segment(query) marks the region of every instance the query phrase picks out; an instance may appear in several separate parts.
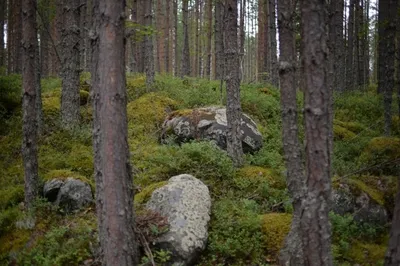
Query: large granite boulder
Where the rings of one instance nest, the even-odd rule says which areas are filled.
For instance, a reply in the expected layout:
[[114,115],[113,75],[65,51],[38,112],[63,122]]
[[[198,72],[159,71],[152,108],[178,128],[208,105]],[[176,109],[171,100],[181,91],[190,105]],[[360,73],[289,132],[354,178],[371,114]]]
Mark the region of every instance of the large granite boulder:
[[170,251],[172,255],[168,265],[192,265],[201,252],[205,249],[208,236],[208,223],[210,219],[211,201],[208,188],[201,181],[190,175],[186,174],[171,177],[168,184],[154,191],[151,198],[147,204],[147,208],[156,212],[168,219],[169,226],[169,231],[158,238],[155,243],[156,247]]
[[53,179],[45,183],[43,190],[44,195],[50,202],[54,202],[64,211],[68,213],[74,212],[79,210],[83,208],[93,202],[93,198],[90,186],[86,183],[80,180],[72,178],[68,178],[65,180]]
[[[226,140],[227,123],[226,108],[220,107],[207,107],[205,108],[201,108],[186,110],[179,110],[171,113],[166,119],[163,124],[161,139],[161,143],[168,143],[168,141],[172,139],[179,143],[186,142],[192,140],[213,140],[221,149],[226,149],[227,145]],[[243,113],[241,121],[242,142],[244,152],[254,152],[262,148],[262,134],[258,131],[256,123],[247,115]]]

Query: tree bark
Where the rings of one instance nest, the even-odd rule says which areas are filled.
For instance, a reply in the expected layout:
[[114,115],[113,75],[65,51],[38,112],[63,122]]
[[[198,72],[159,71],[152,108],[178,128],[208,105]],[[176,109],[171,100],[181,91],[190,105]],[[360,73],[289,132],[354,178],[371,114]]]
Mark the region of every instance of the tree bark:
[[329,218],[331,190],[331,171],[330,166],[331,162],[330,139],[330,110],[331,105],[329,88],[327,83],[328,67],[327,28],[327,7],[324,1],[314,0],[301,0],[302,41],[303,57],[302,61],[305,78],[305,102],[304,111],[306,146],[306,196],[303,201],[300,226],[301,227],[304,263],[311,266],[333,265],[330,240],[331,232]]
[[[146,35],[145,38],[145,64],[146,82],[146,86],[148,91],[151,91],[154,84],[155,74],[154,66],[153,45],[153,36],[151,35]],[[145,26],[150,27],[152,24],[153,17],[152,14],[152,0],[146,0],[144,4],[145,20],[144,18]]]
[[357,0],[350,0],[349,12],[348,27],[347,53],[346,60],[346,71],[347,69],[346,78],[346,89],[349,90],[353,90],[354,88],[354,55],[354,23],[355,5]]
[[124,15],[125,1],[107,0],[94,0],[94,35],[92,39],[92,47],[93,57],[92,74],[94,118],[93,140],[96,189],[96,205],[98,218],[99,236],[103,257],[103,265],[116,265],[120,266],[137,265],[138,252],[134,234],[133,193],[133,183],[129,155],[129,150],[127,138],[127,123],[126,108],[127,100],[125,84],[125,68],[124,63],[125,49],[124,45],[125,31],[125,20]]
[[339,0],[335,1],[331,1],[330,6],[330,13],[329,32],[330,54],[332,61],[332,83],[334,90],[341,92],[344,91],[344,82],[345,76],[344,69],[345,71],[344,54],[344,50],[343,27],[343,18],[344,0]]
[[54,76],[58,76],[60,73],[61,63],[62,59],[61,48],[61,31],[63,23],[62,19],[63,17],[63,8],[62,1],[55,1],[55,16],[53,20],[52,19],[51,31],[51,35],[53,42],[53,48],[50,54],[50,58],[49,62],[50,64],[49,68],[50,70],[50,74]]
[[37,33],[36,22],[36,10],[34,1],[22,1],[22,25],[23,23],[22,32],[22,54],[24,62],[22,75],[23,81],[23,134],[22,153],[24,169],[25,187],[25,203],[28,208],[32,207],[34,201],[38,194],[38,172],[37,149],[37,115],[36,111],[37,106],[36,102],[37,98],[36,91],[36,76],[35,72],[36,68]]
[[173,39],[174,47],[174,60],[173,58],[174,66],[174,76],[178,76],[180,72],[179,71],[179,58],[178,39],[178,0],[173,0],[173,4],[174,22],[174,32],[173,36],[174,40]]
[[206,50],[207,50],[206,54],[207,58],[206,59],[205,70],[205,74],[204,74],[207,79],[211,79],[211,73],[212,45],[212,28],[213,16],[212,12],[213,6],[213,1],[211,0],[207,0],[206,2],[206,6],[207,26],[207,45]]
[[269,48],[270,68],[270,76],[271,76],[270,80],[271,84],[278,88],[279,84],[279,76],[278,72],[277,55],[277,51],[276,30],[276,0],[269,0],[269,10],[268,8],[269,13],[268,18],[269,16],[269,38],[270,46],[269,44],[270,50]]
[[238,28],[237,21],[238,15],[237,4],[237,0],[226,0],[225,5],[225,14],[226,14],[224,22],[225,27],[224,36],[226,67],[226,75],[225,77],[227,89],[227,106],[226,110],[227,116],[227,153],[232,159],[235,166],[240,167],[243,163],[243,154],[241,137],[242,137],[240,126],[241,124],[241,114],[242,116],[240,101],[240,78],[239,76],[240,72],[238,38]]
[[215,79],[217,80],[221,80],[223,79],[224,67],[224,52],[223,31],[223,27],[224,9],[221,0],[216,0],[215,5],[215,22],[214,26],[215,38],[214,36],[215,44]]
[[300,266],[305,265],[303,261],[303,254],[300,227],[301,203],[304,198],[305,184],[304,168],[301,153],[301,147],[299,142],[298,127],[298,114],[296,96],[296,84],[295,77],[296,71],[295,34],[294,30],[295,4],[293,0],[285,0],[283,1],[278,1],[278,21],[279,33],[280,55],[279,69],[281,97],[282,122],[283,136],[283,144],[287,174],[286,178],[289,192],[293,201],[293,215],[291,229],[285,240],[285,243],[280,255],[280,265],[295,265]]
[[188,0],[183,0],[182,8],[183,18],[183,22],[182,20],[183,26],[183,47],[181,65],[182,65],[181,70],[181,77],[188,76],[191,74],[190,61],[189,41],[188,20]]
[[4,33],[5,17],[5,13],[7,9],[7,1],[1,1],[0,4],[0,45],[0,67],[3,67],[5,62],[5,56],[4,51],[5,53],[4,46]]
[[71,129],[79,125],[80,117],[80,101],[79,86],[80,64],[80,15],[79,10],[80,4],[80,0],[63,0],[63,26],[61,34],[62,34],[62,74],[61,72],[62,82],[61,109],[61,116],[63,127],[67,129]]
[[258,70],[258,81],[265,82],[269,81],[269,68],[270,70],[269,63],[270,59],[269,58],[269,36],[268,29],[268,0],[260,0],[258,4],[258,60],[257,64]]
[[396,266],[400,265],[400,175],[398,178],[398,189],[395,202],[394,214],[391,227],[388,248],[385,255],[385,260],[384,265],[387,266]]

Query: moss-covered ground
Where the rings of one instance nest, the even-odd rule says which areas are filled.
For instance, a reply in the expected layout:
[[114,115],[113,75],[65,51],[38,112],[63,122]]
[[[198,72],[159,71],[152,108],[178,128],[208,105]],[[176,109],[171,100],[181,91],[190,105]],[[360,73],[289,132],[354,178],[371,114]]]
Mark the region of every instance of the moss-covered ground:
[[[254,154],[246,155],[244,168],[235,169],[226,153],[210,143],[204,142],[194,142],[181,145],[159,145],[159,139],[163,119],[174,111],[213,105],[221,105],[219,82],[200,79],[182,79],[158,75],[154,91],[146,93],[145,78],[140,75],[127,75],[129,144],[134,175],[135,205],[140,214],[144,213],[143,206],[155,189],[163,185],[173,175],[184,173],[192,174],[207,184],[210,189],[213,203],[208,245],[200,260],[198,265],[275,265],[284,238],[290,227],[292,206],[285,186],[285,170],[283,158],[279,90],[264,84],[242,84],[242,109],[257,122],[264,137],[264,147]],[[20,76],[15,75],[0,78],[0,88],[7,88],[0,98],[0,265],[78,265],[96,263],[97,229],[94,205],[78,213],[66,215],[44,200],[38,199],[32,212],[25,212],[23,204],[24,183],[21,153],[21,141],[22,131],[19,92],[21,88]],[[368,194],[373,200],[391,210],[396,184],[392,177],[398,170],[396,161],[400,156],[400,128],[398,116],[393,119],[393,137],[382,137],[383,119],[382,99],[373,92],[351,92],[335,96],[334,145],[333,170],[336,184],[345,182]],[[59,116],[61,84],[60,79],[50,78],[42,81],[43,93],[44,128],[39,141],[39,173],[41,185],[48,179],[74,177],[88,182],[94,190],[91,130],[92,114],[89,75],[85,72],[81,78],[81,126],[71,131],[61,129]],[[379,265],[383,260],[387,239],[387,228],[377,228],[372,225],[355,223],[351,216],[331,215],[333,229],[333,253],[337,265]],[[156,253],[161,262],[165,259],[164,252]],[[302,96],[299,92],[299,108],[302,103]],[[300,136],[304,132],[300,121]]]

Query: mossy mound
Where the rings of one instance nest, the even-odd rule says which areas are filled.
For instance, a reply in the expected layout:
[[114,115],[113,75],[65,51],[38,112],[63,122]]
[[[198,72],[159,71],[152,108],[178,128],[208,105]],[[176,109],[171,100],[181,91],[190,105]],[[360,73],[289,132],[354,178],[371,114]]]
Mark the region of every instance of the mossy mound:
[[335,124],[333,125],[334,139],[337,140],[350,140],[355,138],[356,136],[357,135],[353,132],[349,130],[344,127]]
[[396,160],[400,159],[400,138],[390,137],[376,137],[371,140],[360,156],[359,159],[360,164],[367,167],[376,166],[368,170],[371,174],[382,175],[397,175],[399,168],[399,164]]
[[68,178],[72,178],[80,180],[83,182],[88,183],[91,187],[93,191],[95,186],[93,179],[92,181],[84,176],[72,171],[65,169],[61,169],[59,170],[52,170],[46,173],[43,177],[43,181],[47,182],[53,179],[65,180]]
[[380,245],[372,243],[364,243],[356,241],[356,242],[352,244],[348,253],[349,258],[354,265],[363,265],[367,266],[368,265],[372,266],[375,265],[383,265],[385,254],[387,248],[386,245]]
[[[270,187],[279,189],[283,189],[287,186],[286,185],[285,181],[281,174],[272,169],[265,168],[258,166],[245,166],[237,171],[237,178],[244,179],[246,179],[249,183],[249,185],[253,184],[260,183],[267,181]],[[246,181],[243,182],[246,183]]]
[[61,101],[61,88],[58,88],[43,94],[42,97],[42,103],[43,113],[45,117],[52,116],[58,116],[60,111]]
[[270,213],[262,216],[262,229],[265,245],[269,256],[272,260],[276,260],[278,258],[280,250],[283,246],[286,235],[289,233],[291,225],[292,215],[285,213]]
[[157,189],[167,184],[169,182],[165,181],[161,181],[161,182],[154,183],[146,187],[138,193],[135,195],[134,200],[135,207],[139,207],[141,205],[145,203],[150,199],[153,192]]
[[24,186],[22,185],[15,185],[15,186],[4,188],[6,189],[0,189],[0,210],[5,209],[18,203],[23,201],[24,199]]
[[335,119],[333,120],[333,124],[344,128],[352,132],[357,134],[365,130],[365,126],[360,123],[356,122],[345,122]]
[[146,77],[143,75],[134,75],[132,76],[127,76],[126,81],[126,87],[129,101],[130,100],[135,99],[145,94],[146,92],[146,83],[145,85]]

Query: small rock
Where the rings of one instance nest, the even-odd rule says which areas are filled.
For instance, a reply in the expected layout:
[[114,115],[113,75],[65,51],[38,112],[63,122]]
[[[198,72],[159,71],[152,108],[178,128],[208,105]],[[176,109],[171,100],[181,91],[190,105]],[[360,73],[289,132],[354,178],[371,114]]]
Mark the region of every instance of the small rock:
[[53,179],[45,183],[43,190],[43,193],[46,198],[51,202],[55,202],[57,198],[60,188],[63,186],[64,182],[64,181],[57,179]]
[[90,186],[86,183],[76,179],[68,178],[60,189],[57,198],[56,202],[64,211],[69,213],[77,211],[93,202],[93,198]]

